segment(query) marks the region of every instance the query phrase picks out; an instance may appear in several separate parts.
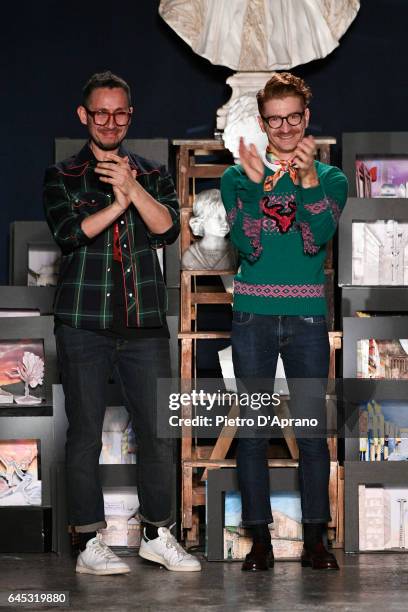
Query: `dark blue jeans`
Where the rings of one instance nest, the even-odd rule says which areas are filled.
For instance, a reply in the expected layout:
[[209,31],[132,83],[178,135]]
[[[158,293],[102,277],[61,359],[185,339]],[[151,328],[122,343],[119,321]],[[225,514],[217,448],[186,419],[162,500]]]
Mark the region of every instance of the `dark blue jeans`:
[[[232,329],[232,351],[235,376],[253,391],[260,391],[256,387],[260,379],[272,381],[272,389],[279,353],[282,358],[291,396],[290,410],[293,417],[318,418],[320,425],[321,436],[306,437],[303,430],[299,436],[295,428],[299,452],[299,481],[303,523],[327,523],[330,519],[328,489],[330,470],[330,458],[324,429],[326,385],[329,365],[330,351],[326,321],[324,316],[286,316],[264,315],[234,311]],[[247,526],[272,522],[269,485],[269,474],[267,458],[268,438],[255,436],[239,439],[237,458],[238,479],[242,497],[242,523]],[[307,392],[299,379],[314,379],[305,381]],[[298,379],[293,384],[289,379]]]
[[102,489],[99,478],[99,460],[102,444],[102,430],[106,404],[106,393],[108,381],[111,375],[120,383],[125,401],[137,439],[137,473],[136,482],[140,504],[140,514],[145,521],[158,526],[168,524],[171,518],[172,486],[172,473],[175,456],[173,441],[156,437],[156,395],[157,377],[170,378],[169,342],[167,338],[143,338],[133,341],[108,337],[94,332],[62,325],[56,328],[57,351],[65,397],[65,407],[69,425],[66,444],[66,457],[68,512],[69,522],[80,532],[87,532],[106,527]]

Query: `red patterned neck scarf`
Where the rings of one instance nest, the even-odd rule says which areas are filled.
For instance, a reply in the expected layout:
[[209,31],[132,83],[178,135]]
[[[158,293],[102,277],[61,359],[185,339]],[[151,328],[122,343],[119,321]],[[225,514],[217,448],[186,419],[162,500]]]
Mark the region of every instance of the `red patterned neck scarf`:
[[273,189],[285,173],[289,173],[291,179],[295,185],[299,185],[299,181],[297,169],[292,160],[280,160],[273,155],[272,151],[267,146],[266,153],[266,160],[272,164],[276,166],[275,173],[271,176],[267,177],[265,184],[265,189],[268,185],[269,189],[264,190],[269,190]]

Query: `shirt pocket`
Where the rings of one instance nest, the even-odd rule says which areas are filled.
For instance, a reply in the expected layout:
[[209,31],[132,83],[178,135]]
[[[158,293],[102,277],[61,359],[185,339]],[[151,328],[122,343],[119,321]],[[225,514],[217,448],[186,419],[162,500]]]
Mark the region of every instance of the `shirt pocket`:
[[84,212],[91,214],[105,208],[111,204],[113,200],[112,196],[109,194],[97,191],[79,191],[71,193],[71,203],[73,211],[75,211],[79,213]]

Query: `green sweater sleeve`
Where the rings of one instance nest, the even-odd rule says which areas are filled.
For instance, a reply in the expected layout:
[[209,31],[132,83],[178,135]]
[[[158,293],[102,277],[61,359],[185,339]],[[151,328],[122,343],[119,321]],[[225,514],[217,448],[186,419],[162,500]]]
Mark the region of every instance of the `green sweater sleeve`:
[[306,189],[300,187],[298,193],[296,219],[300,226],[304,245],[304,252],[311,255],[316,254],[333,236],[336,230],[338,221],[347,199],[348,185],[345,175],[336,167],[318,165],[319,186]]
[[239,252],[240,256],[254,262],[259,259],[262,251],[261,239],[262,219],[263,214],[260,206],[260,202],[263,194],[263,182],[255,183],[246,176],[241,166],[232,166],[225,171],[221,180],[221,194],[230,228],[230,239]]

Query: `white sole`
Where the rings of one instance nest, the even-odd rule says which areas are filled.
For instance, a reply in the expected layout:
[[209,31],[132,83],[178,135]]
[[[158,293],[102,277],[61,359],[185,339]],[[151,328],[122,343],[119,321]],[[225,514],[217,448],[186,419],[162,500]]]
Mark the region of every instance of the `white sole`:
[[173,566],[169,566],[163,559],[163,558],[150,552],[144,551],[139,551],[139,556],[145,559],[159,564],[165,567],[168,571],[188,572],[192,572],[201,571],[201,566],[193,567]]
[[130,568],[126,569],[117,568],[113,569],[104,569],[96,570],[88,568],[84,566],[76,566],[76,573],[88,574],[97,575],[112,575],[125,574],[131,572]]

